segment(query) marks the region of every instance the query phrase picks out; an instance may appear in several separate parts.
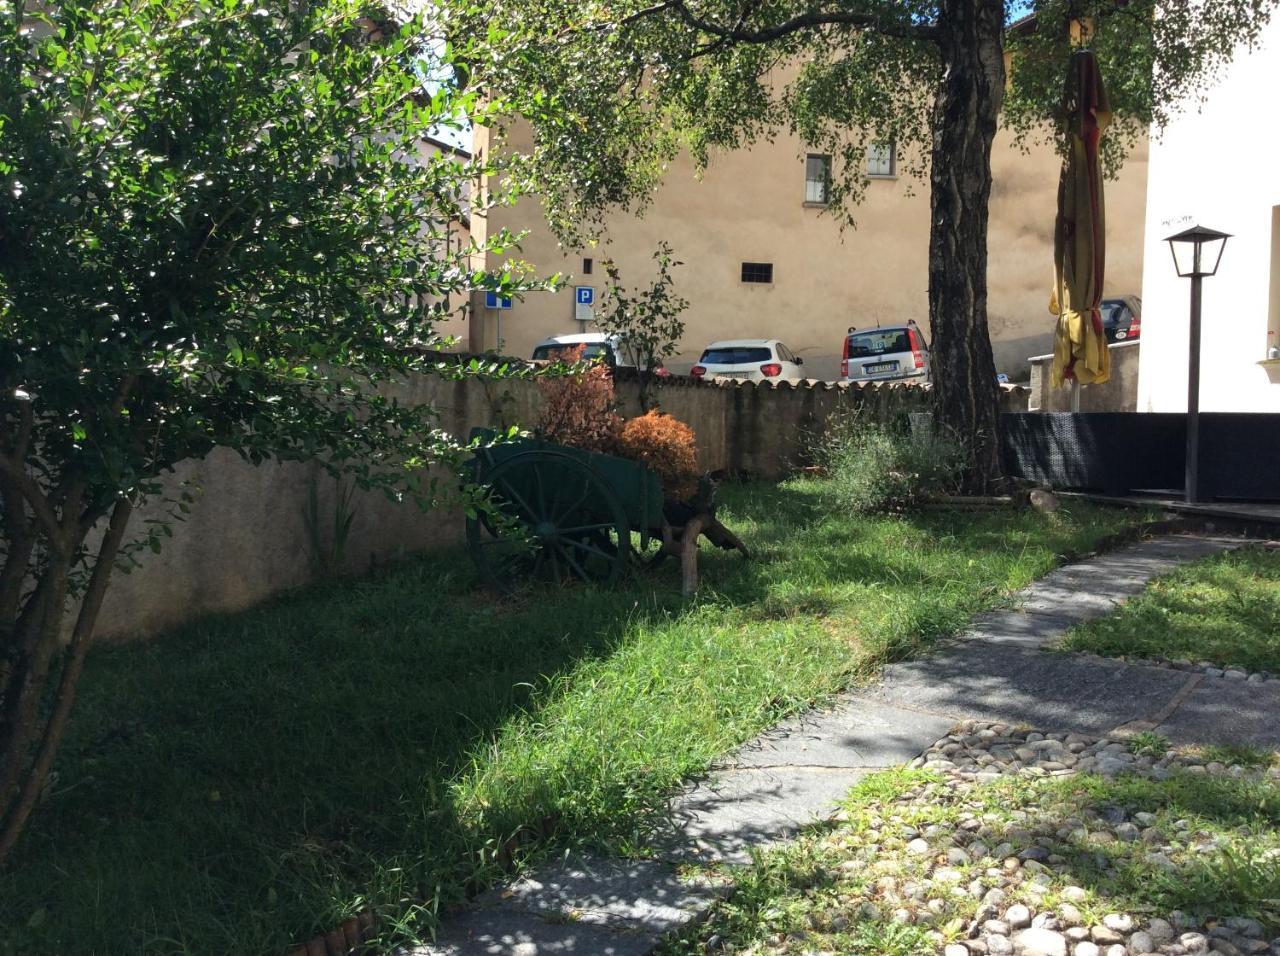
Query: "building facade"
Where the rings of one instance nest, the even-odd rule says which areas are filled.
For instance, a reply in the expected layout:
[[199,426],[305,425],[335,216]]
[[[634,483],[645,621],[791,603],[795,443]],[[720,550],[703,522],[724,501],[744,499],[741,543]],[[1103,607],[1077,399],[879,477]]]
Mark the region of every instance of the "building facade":
[[[1187,408],[1190,282],[1177,276],[1165,237],[1197,224],[1229,233],[1217,275],[1203,280],[1200,408],[1209,412],[1280,412],[1280,361],[1268,358],[1272,345],[1280,347],[1280,148],[1280,125],[1254,114],[1259,94],[1280,89],[1280,20],[1273,20],[1254,49],[1239,48],[1223,74],[1152,142],[1150,151],[1142,341],[1138,399],[1139,411],[1180,412]],[[1218,164],[1228,157],[1232,166],[1228,174]]]
[[[587,249],[562,249],[547,228],[540,204],[534,198],[489,213],[487,226],[529,232],[517,257],[531,263],[538,274],[562,273],[568,278],[561,292],[533,294],[501,313],[485,309],[482,297],[472,316],[471,347],[528,357],[537,341],[549,335],[587,330],[574,288],[589,286],[598,302],[606,284],[601,261],[613,258],[627,287],[646,286],[653,276],[651,256],[661,240],[669,242],[682,265],[675,273],[678,292],[690,301],[680,354],[667,364],[675,371],[688,370],[707,343],[721,338],[778,337],[803,359],[812,378],[837,377],[845,330],[913,320],[928,329],[929,184],[898,173],[897,157],[885,149],[867,156],[868,190],[855,214],[856,228],[843,228],[824,206],[821,173],[825,157],[813,155],[798,138],[781,135],[773,142],[715,156],[701,179],[685,157],[674,163],[643,216],[617,214],[610,219],[603,242]],[[989,242],[989,314],[997,368],[1015,380],[1026,380],[1029,357],[1050,350],[1055,319],[1047,309],[1053,274],[1053,229],[1060,160],[1050,147],[1037,145],[1024,152],[1002,131],[994,147]],[[1139,292],[1142,280],[1146,158],[1145,143],[1127,162],[1117,181],[1107,182],[1108,296]],[[487,148],[481,130],[475,148]]]

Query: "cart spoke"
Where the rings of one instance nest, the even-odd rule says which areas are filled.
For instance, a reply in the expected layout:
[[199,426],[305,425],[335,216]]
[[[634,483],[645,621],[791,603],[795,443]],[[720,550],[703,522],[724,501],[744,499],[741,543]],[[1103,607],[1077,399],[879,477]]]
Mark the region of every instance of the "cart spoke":
[[603,523],[586,525],[573,527],[569,528],[559,529],[558,534],[562,536],[585,533],[588,532],[607,529],[611,530],[615,529],[615,525],[609,521]]
[[540,511],[536,514],[540,518],[546,518],[549,514],[545,488],[542,473],[543,469],[539,467],[534,467],[530,469],[533,474]]
[[566,561],[577,573],[582,580],[591,580],[591,578],[585,570],[573,557],[568,549],[561,549],[561,552]]
[[513,487],[509,479],[504,477],[502,480],[502,486],[504,490],[504,494],[519,507],[523,510],[525,514],[532,517],[536,516],[536,514],[523,497]]
[[616,555],[612,555],[605,551],[580,539],[565,539],[566,543],[582,550],[590,552],[600,556],[612,562]]
[[584,481],[584,489],[582,495],[567,508],[555,515],[552,520],[558,523],[561,519],[577,514],[579,509],[589,498],[593,489],[589,481]]

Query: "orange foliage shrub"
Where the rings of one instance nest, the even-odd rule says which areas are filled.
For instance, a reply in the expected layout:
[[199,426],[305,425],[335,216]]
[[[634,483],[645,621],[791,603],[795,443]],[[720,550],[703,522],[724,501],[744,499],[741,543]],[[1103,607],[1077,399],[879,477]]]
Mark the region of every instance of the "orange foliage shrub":
[[[602,361],[568,374],[538,378],[538,387],[543,399],[539,422],[539,431],[546,439],[587,451],[612,452],[622,421],[614,411],[615,395],[611,371]],[[583,350],[582,345],[564,351],[559,360],[568,363],[580,363]]]
[[669,415],[652,410],[641,416],[626,421],[617,437],[618,454],[648,466],[658,474],[667,497],[687,501],[697,493],[698,471],[694,432],[689,426]]

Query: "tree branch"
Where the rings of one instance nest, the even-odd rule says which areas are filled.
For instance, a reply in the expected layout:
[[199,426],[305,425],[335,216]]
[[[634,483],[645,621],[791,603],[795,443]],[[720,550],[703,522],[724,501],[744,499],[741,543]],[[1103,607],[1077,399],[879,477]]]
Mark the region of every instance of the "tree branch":
[[[709,52],[729,41],[750,44],[764,44],[801,31],[832,25],[859,26],[883,35],[907,39],[936,40],[937,28],[928,24],[917,24],[888,19],[872,14],[843,11],[817,11],[799,15],[780,24],[759,30],[748,30],[745,23],[749,13],[744,12],[731,27],[716,23],[698,16],[689,9],[685,0],[662,0],[617,20],[593,25],[587,29],[614,30],[672,10],[688,25],[719,39],[700,49],[699,54]],[[560,32],[561,37],[577,32],[573,27]]]
[[927,24],[915,24],[883,19],[877,15],[847,11],[818,11],[802,14],[774,26],[758,30],[745,29],[742,18],[732,27],[714,23],[696,15],[689,9],[685,0],[670,0],[653,8],[648,8],[648,12],[669,8],[674,9],[687,24],[701,31],[735,42],[751,44],[762,44],[774,41],[798,32],[831,25],[842,25],[863,27],[879,34],[907,39],[936,39],[937,29]]
[[44,529],[53,548],[61,554],[64,549],[64,534],[55,512],[40,486],[27,472],[22,462],[16,461],[4,454],[0,454],[0,474],[10,481],[12,486],[30,506],[38,522]]

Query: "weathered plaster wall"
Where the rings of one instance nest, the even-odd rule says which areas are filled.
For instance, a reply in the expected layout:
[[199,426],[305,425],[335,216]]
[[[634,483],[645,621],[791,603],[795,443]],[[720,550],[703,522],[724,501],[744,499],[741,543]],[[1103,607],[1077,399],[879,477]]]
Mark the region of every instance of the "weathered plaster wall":
[[[1110,344],[1111,360],[1111,377],[1107,383],[1081,388],[1080,412],[1131,412],[1137,409],[1141,340]],[[1052,355],[1043,355],[1032,358],[1028,411],[1065,412],[1070,411],[1071,391],[1069,387],[1053,388],[1051,384]]]
[[[304,513],[312,480],[316,482],[326,542],[334,513],[335,485],[314,464],[271,464],[255,467],[221,450],[205,459],[182,464],[173,480],[187,482],[199,495],[188,519],[174,525],[174,535],[160,555],[146,554],[139,569],[115,579],[103,609],[99,632],[106,640],[146,637],[202,615],[242,609],[317,579]],[[806,462],[806,449],[832,413],[858,404],[875,419],[886,420],[926,407],[928,391],[910,386],[810,386],[701,383],[679,378],[656,392],[662,409],[695,428],[702,468],[776,480]],[[356,492],[354,521],[341,570],[356,574],[416,552],[436,550],[461,543],[464,517],[455,507],[422,512],[414,504],[391,502],[380,494]],[[440,410],[442,426],[463,437],[475,426],[536,424],[539,401],[537,386],[529,381],[447,380],[423,377],[406,388],[406,401],[432,403]],[[638,384],[624,379],[616,385],[623,415],[639,413]],[[1025,408],[1026,389],[1005,389],[1005,410]],[[159,515],[165,508],[153,504],[134,520]]]

